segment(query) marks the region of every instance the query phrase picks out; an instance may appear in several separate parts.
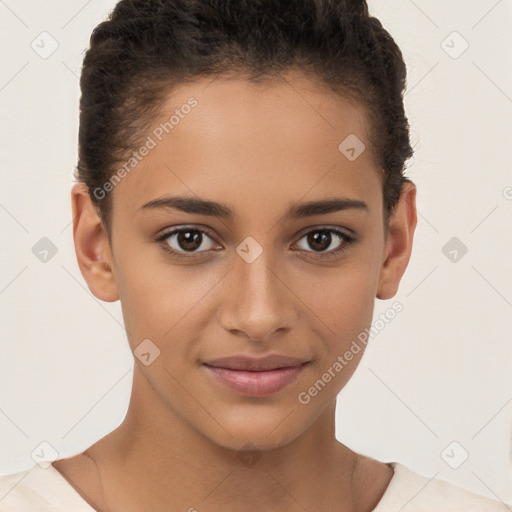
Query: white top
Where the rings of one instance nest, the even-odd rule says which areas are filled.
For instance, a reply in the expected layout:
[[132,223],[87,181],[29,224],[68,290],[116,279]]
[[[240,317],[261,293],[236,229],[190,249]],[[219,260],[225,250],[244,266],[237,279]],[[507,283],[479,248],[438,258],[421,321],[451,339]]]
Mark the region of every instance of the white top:
[[[376,508],[371,512],[508,512],[512,510],[506,504],[483,497],[439,479],[430,479],[413,472],[399,462],[389,462],[394,471],[394,475]],[[28,470],[16,473],[0,476],[0,512],[91,512],[95,511],[51,464],[41,463],[46,469],[37,464]]]

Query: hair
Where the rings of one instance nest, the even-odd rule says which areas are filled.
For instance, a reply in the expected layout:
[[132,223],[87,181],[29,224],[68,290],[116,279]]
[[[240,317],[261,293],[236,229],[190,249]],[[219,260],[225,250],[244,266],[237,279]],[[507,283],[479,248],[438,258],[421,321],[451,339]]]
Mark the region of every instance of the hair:
[[281,72],[296,71],[330,88],[333,92],[357,102],[364,107],[369,128],[368,143],[382,174],[383,204],[386,233],[390,214],[400,198],[402,184],[410,179],[404,176],[405,163],[413,154],[409,138],[409,125],[404,111],[403,96],[406,85],[406,68],[400,49],[378,19],[370,16],[366,0],[120,0],[106,19],[93,29],[84,58],[80,82],[81,87],[78,161],[74,178],[86,184],[90,196],[110,236],[112,201],[111,193],[98,198],[94,191],[100,189],[112,178],[117,166],[126,161],[147,135],[147,130],[158,117],[159,110],[173,87],[206,77],[236,73],[253,82],[279,77]]

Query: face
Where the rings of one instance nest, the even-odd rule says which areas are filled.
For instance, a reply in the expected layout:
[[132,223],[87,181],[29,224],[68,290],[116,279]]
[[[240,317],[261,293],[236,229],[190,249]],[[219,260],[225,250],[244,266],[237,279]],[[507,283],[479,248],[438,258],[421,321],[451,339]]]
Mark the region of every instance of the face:
[[[112,244],[108,252],[111,269],[109,293],[96,293],[107,301],[120,298],[131,350],[148,352],[147,365],[136,359],[136,372],[151,391],[148,401],[158,401],[175,417],[219,445],[237,449],[249,442],[262,449],[290,442],[310,427],[334,402],[337,394],[352,376],[364,352],[364,346],[340,367],[339,356],[343,356],[371,323],[375,297],[379,294],[392,296],[408,260],[412,220],[406,230],[403,214],[386,240],[384,234],[381,178],[370,149],[363,107],[324,90],[299,76],[288,75],[287,79],[256,85],[237,77],[209,78],[173,90],[146,140],[148,151],[140,150],[138,165],[113,188]],[[274,354],[291,360],[269,362],[269,367],[289,367],[265,371],[263,366],[244,368],[240,362],[218,360],[238,356],[260,358]],[[367,147],[356,159],[349,159],[338,146],[352,133]],[[89,283],[92,290],[107,287],[91,274]],[[324,385],[315,392],[310,390],[320,378]]]

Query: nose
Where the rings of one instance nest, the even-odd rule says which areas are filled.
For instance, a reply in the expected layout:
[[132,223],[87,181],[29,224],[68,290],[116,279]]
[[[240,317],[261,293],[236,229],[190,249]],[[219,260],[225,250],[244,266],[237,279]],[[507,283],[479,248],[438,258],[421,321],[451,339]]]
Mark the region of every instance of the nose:
[[224,329],[235,335],[243,335],[254,341],[266,341],[278,332],[282,334],[288,332],[298,321],[297,301],[289,282],[287,282],[286,272],[276,266],[275,261],[270,258],[270,251],[264,251],[255,260],[249,263],[237,255],[232,269],[229,273],[224,287],[221,302],[220,320]]

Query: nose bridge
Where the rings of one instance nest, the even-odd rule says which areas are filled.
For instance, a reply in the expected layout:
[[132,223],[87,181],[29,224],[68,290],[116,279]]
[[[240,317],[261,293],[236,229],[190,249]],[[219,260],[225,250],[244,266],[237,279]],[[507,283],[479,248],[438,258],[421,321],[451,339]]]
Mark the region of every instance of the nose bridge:
[[224,298],[222,320],[225,329],[231,330],[242,331],[251,338],[261,340],[279,329],[288,329],[295,319],[291,317],[294,309],[289,290],[282,281],[282,274],[279,270],[277,260],[270,249],[264,249],[254,240],[249,237],[237,247],[237,253],[230,276],[229,296]]

